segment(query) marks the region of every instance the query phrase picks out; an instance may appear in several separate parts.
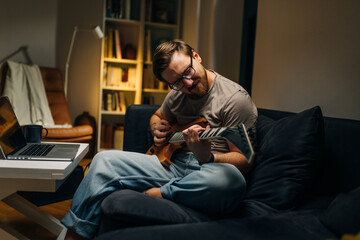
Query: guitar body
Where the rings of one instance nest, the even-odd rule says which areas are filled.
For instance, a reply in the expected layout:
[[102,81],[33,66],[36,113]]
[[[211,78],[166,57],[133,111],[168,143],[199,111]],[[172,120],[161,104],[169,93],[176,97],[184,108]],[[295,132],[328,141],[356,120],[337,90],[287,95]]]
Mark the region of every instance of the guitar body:
[[179,124],[174,124],[172,125],[167,137],[167,142],[165,146],[159,147],[152,145],[146,153],[146,154],[151,155],[156,155],[163,166],[168,167],[172,164],[171,159],[173,153],[180,148],[184,147],[184,143],[169,143],[168,140],[172,137],[174,133],[183,131],[193,125],[197,124],[205,128],[206,127],[208,123],[206,119],[204,118],[200,118],[184,126],[178,125]]

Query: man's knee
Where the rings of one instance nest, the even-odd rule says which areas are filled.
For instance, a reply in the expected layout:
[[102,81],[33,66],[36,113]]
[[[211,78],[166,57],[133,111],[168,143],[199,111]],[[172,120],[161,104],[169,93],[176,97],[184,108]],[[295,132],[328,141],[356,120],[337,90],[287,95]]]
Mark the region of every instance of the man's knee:
[[241,173],[237,168],[232,165],[228,164],[216,164],[214,172],[216,171],[211,177],[210,181],[209,181],[211,189],[218,194],[222,194],[224,196],[233,196],[234,194],[238,196],[244,194],[246,190],[246,184],[245,179]]
[[117,151],[112,150],[108,151],[102,151],[96,154],[92,160],[90,166],[89,170],[94,169],[92,170],[100,171],[100,172],[104,170],[111,170],[114,166],[114,162],[119,162],[119,158],[121,158],[121,156],[119,156],[123,153],[121,151]]

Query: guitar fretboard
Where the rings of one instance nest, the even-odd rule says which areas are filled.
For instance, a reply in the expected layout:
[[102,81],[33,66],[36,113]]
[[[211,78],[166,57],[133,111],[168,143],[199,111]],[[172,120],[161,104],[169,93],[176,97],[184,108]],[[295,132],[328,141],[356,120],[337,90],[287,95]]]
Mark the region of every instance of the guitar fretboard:
[[[208,129],[204,131],[199,132],[199,138],[202,140],[211,139],[220,138],[222,133],[227,129],[226,127],[223,127],[219,128],[214,128]],[[179,142],[185,142],[185,140],[183,134],[180,132],[175,132],[168,142],[170,143]]]

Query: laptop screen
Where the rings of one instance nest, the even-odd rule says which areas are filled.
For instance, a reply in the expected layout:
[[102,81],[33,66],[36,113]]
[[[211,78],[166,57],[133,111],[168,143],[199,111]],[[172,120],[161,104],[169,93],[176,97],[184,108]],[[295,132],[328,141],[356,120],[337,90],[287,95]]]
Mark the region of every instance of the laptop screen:
[[9,97],[1,97],[0,100],[0,144],[6,156],[12,152],[16,149],[25,145],[26,143],[24,136],[15,114],[8,98]]

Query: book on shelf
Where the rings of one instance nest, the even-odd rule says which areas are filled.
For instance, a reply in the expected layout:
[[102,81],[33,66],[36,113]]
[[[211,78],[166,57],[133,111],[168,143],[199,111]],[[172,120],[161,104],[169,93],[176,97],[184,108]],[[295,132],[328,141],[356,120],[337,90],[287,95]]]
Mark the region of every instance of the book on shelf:
[[123,113],[127,112],[126,111],[127,106],[126,101],[125,94],[122,92],[117,92],[117,96],[119,105],[119,111]]
[[105,86],[107,85],[108,67],[108,65],[109,64],[105,63],[103,65],[103,70],[102,81],[102,85]]
[[128,87],[133,88],[135,88],[136,84],[136,68],[132,67],[131,67],[127,69],[128,71]]
[[115,54],[116,52],[115,58],[118,59],[122,59],[122,52],[121,47],[120,34],[119,29],[115,29],[114,32],[115,40],[115,44],[114,42],[115,46],[114,45],[115,49]]
[[104,58],[108,58],[108,50],[109,38],[108,29],[105,29],[104,41],[103,54]]
[[133,20],[140,20],[140,14],[141,4],[141,0],[131,0],[130,11],[130,19]]
[[112,92],[105,92],[103,95],[103,104],[104,110],[109,111],[118,111],[118,102],[115,98],[115,94]]
[[112,64],[104,64],[104,73],[103,80],[104,86],[109,87],[130,88],[135,88],[136,84],[136,68],[134,67],[123,68]]
[[105,43],[104,52],[104,57],[108,58],[112,58],[114,57],[113,50],[114,41],[113,38],[113,29],[111,28],[106,28],[105,35],[105,40],[104,45]]
[[153,77],[155,78],[154,83],[154,89],[163,90],[168,90],[168,86],[166,82],[161,81],[157,78]]
[[120,30],[109,27],[107,27],[105,31],[104,50],[104,56],[105,58],[109,58],[122,59],[122,52],[121,37]]
[[157,79],[155,80],[157,80],[159,84],[158,89],[163,90],[168,90],[168,84],[164,82]]
[[151,17],[153,22],[163,23],[170,24],[175,24],[177,15],[176,12],[177,5],[177,1],[161,0],[154,0],[152,1],[151,12]]
[[143,96],[143,104],[148,104],[153,105],[154,103],[154,96]]
[[113,131],[113,127],[111,124],[103,123],[102,122],[101,128],[100,145],[101,148],[109,149],[113,148],[113,135],[114,135]]
[[114,126],[110,124],[106,123],[102,123],[101,128],[100,147],[104,149],[116,149],[121,150],[123,149],[123,145],[124,127],[122,126]]
[[156,22],[161,23],[174,24],[176,21],[176,9],[177,1],[161,0],[148,0],[146,1],[145,14],[145,21],[150,22]]
[[150,22],[151,21],[152,7],[152,0],[148,0],[146,1],[145,16],[145,21],[146,21]]
[[146,89],[164,90],[168,90],[168,86],[166,82],[161,81],[157,79],[154,75],[151,67],[148,66],[143,68],[143,88]]
[[144,67],[143,72],[143,88],[149,88],[153,89],[155,86],[155,77],[154,75],[151,67],[147,66],[148,67]]
[[106,128],[106,123],[102,122],[101,127],[100,143],[100,148],[105,148],[105,144],[106,134],[105,135],[106,131],[105,132]]
[[114,66],[110,64],[106,64],[106,69],[104,70],[106,73],[106,75],[104,79],[105,85],[105,86],[110,87],[120,87],[123,77],[123,72],[122,68]]
[[113,0],[106,0],[106,16],[107,18],[111,18],[112,16],[112,6],[111,1]]
[[127,106],[126,100],[125,93],[120,91],[105,91],[103,95],[103,99],[102,104],[103,110],[111,112],[114,112],[125,113]]
[[152,60],[152,56],[151,51],[152,53],[151,40],[151,30],[149,29],[147,29],[145,33],[144,50],[144,60],[147,62],[151,62]]
[[124,130],[124,126],[118,126],[114,128],[113,146],[113,148],[119,150],[123,150],[123,144]]
[[106,125],[105,134],[105,148],[109,149],[113,148],[113,129],[112,125],[108,124]]
[[131,9],[131,0],[106,0],[106,16],[107,18],[124,19],[130,19]]
[[123,2],[123,6],[122,6],[124,10],[124,19],[130,19],[131,7],[131,0],[122,0]]

